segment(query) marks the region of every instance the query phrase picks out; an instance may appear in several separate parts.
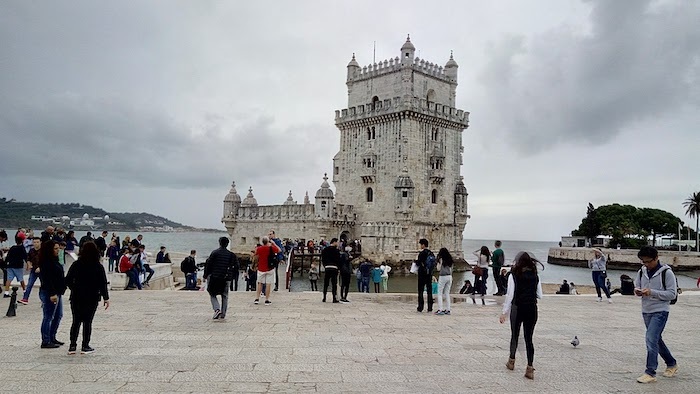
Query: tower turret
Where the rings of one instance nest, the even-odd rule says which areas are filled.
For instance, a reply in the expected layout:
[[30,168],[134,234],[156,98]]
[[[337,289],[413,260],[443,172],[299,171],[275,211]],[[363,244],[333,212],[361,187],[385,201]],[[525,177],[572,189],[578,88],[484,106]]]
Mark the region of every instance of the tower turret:
[[315,196],[315,216],[323,219],[327,219],[331,217],[333,206],[334,194],[330,187],[329,183],[327,182],[328,178],[326,173],[325,175],[324,173],[323,182],[320,188],[317,192]]
[[235,217],[237,213],[237,211],[241,204],[241,198],[236,189],[235,181],[233,181],[230,190],[224,199],[224,209],[223,216],[224,218]]
[[402,65],[411,65],[414,61],[415,50],[415,46],[411,43],[409,34],[406,41],[401,48],[401,57],[400,55]]
[[350,81],[356,77],[358,73],[362,70],[355,58],[355,54],[353,53],[351,61],[348,63],[347,68],[347,80]]
[[241,206],[244,207],[257,207],[258,205],[257,201],[254,196],[252,192],[252,187],[249,187],[249,192],[246,197],[242,202]]
[[445,66],[445,75],[453,82],[457,82],[458,72],[458,65],[456,61],[454,60],[452,50],[448,61]]

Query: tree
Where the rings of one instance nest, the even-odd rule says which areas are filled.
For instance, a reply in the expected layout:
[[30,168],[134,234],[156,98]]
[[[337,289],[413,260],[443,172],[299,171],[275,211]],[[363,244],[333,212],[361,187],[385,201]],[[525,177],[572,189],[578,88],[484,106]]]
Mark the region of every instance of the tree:
[[700,251],[700,237],[698,233],[700,222],[700,192],[695,192],[683,202],[683,207],[686,208],[686,214],[691,218],[695,217],[696,221],[696,251]]
[[644,235],[653,235],[653,246],[655,246],[656,237],[659,236],[677,234],[679,224],[683,222],[674,215],[668,212],[662,210],[650,208],[642,208],[637,210],[637,222],[640,228],[644,231]]

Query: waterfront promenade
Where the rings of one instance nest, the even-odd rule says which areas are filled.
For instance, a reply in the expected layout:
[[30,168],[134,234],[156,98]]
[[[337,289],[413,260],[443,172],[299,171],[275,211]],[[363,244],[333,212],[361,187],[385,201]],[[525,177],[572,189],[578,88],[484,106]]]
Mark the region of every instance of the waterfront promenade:
[[[659,376],[657,383],[642,385],[634,381],[644,370],[645,350],[639,298],[614,296],[614,304],[596,303],[593,296],[546,296],[540,303],[540,313],[535,335],[535,381],[524,379],[524,351],[517,356],[516,371],[507,371],[504,364],[508,356],[509,325],[496,322],[501,308],[488,296],[482,306],[480,298],[454,304],[451,317],[416,312],[415,295],[350,293],[351,304],[322,303],[320,293],[273,293],[273,305],[253,305],[253,293],[231,293],[226,322],[212,321],[209,298],[206,292],[164,291],[114,291],[109,311],[98,310],[91,344],[97,351],[92,354],[67,356],[67,345],[57,350],[39,348],[40,305],[34,296],[29,306],[18,306],[18,317],[0,319],[3,366],[0,370],[0,392],[225,392],[459,392],[482,393],[523,392],[552,393],[639,393],[656,392],[695,393],[700,382],[700,350],[697,344],[697,328],[700,321],[700,292],[684,292],[673,308],[664,338],[681,366],[678,376],[669,379]],[[71,311],[67,302],[58,338],[67,342]],[[569,343],[576,334],[582,343],[576,350]],[[6,298],[0,305],[7,308]]]

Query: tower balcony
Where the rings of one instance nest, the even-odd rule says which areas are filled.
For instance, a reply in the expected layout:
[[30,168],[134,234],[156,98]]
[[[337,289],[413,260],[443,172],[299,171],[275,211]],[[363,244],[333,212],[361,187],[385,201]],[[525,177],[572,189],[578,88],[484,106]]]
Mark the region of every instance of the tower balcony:
[[430,179],[432,183],[439,184],[444,180],[445,176],[445,170],[443,169],[429,169],[428,174]]

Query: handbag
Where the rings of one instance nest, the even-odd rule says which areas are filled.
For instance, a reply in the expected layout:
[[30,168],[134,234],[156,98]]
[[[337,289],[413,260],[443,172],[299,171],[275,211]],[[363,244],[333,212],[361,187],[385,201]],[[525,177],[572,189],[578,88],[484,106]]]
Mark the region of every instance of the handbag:
[[416,262],[413,262],[412,264],[409,272],[413,274],[417,274],[418,272],[418,266]]
[[472,274],[474,274],[476,276],[480,276],[482,275],[482,271],[481,267],[477,266],[476,266],[472,268]]

